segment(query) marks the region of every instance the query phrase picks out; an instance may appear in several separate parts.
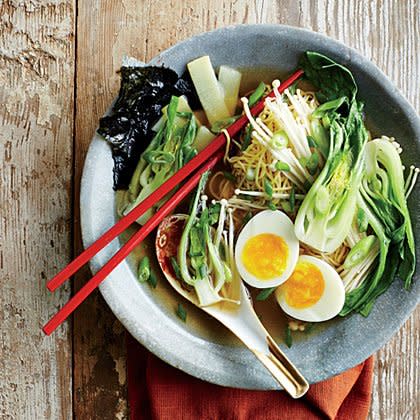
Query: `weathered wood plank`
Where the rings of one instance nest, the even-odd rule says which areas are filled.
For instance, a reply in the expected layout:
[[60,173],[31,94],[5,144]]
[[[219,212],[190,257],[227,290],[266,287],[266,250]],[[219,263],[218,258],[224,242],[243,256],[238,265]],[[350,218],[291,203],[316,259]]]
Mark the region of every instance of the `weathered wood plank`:
[[[235,23],[280,23],[308,28],[329,35],[355,48],[372,60],[399,86],[416,108],[420,110],[420,97],[418,89],[412,89],[419,79],[420,65],[418,59],[412,60],[419,52],[419,24],[418,3],[413,0],[402,2],[388,0],[363,2],[352,0],[249,1],[199,0],[167,1],[163,2],[126,0],[121,2],[96,1],[79,3],[77,84],[78,88],[76,127],[76,186],[80,175],[82,162],[97,121],[117,92],[118,78],[115,72],[120,66],[122,55],[127,54],[146,61],[174,43],[200,32]],[[75,414],[80,418],[94,416],[95,411],[108,398],[106,405],[109,417],[126,415],[127,407],[124,401],[125,381],[120,369],[124,364],[124,353],[120,327],[106,308],[97,294],[75,315]],[[418,342],[416,335],[419,325],[418,311],[405,325],[400,332],[377,356],[371,419],[418,418],[419,412],[417,389],[419,382],[416,366]],[[96,375],[99,368],[108,369],[108,374]],[[79,285],[87,279],[86,273],[78,277]],[[112,329],[118,329],[114,337]]]
[[0,126],[0,154],[1,158],[0,189],[0,326],[0,419],[68,419],[72,417],[71,376],[72,363],[70,326],[66,324],[50,337],[44,337],[41,327],[69,297],[70,289],[68,285],[51,295],[45,287],[45,280],[70,261],[71,255],[71,220],[74,42],[74,5],[72,0],[30,2],[0,1]]

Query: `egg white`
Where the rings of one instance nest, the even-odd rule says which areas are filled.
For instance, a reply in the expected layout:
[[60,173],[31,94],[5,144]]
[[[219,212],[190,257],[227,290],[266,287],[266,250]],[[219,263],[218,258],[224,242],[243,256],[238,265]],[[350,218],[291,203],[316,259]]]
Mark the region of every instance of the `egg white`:
[[341,278],[334,268],[324,261],[311,256],[304,255],[299,257],[299,261],[311,263],[319,269],[324,279],[325,285],[324,291],[321,297],[315,304],[310,307],[302,309],[293,308],[288,305],[282,292],[281,288],[278,288],[275,293],[277,301],[284,312],[290,316],[299,320],[311,322],[320,322],[328,320],[338,315],[344,305],[345,299],[345,289]]
[[[252,217],[239,234],[235,247],[235,259],[238,271],[244,281],[250,285],[257,288],[264,288],[275,287],[286,281],[292,273],[296,265],[299,254],[299,243],[295,234],[293,223],[287,215],[279,211],[265,210]],[[260,279],[249,272],[244,265],[241,258],[244,246],[249,239],[257,235],[266,233],[273,234],[283,238],[288,248],[288,255],[285,270],[280,276],[269,279]]]

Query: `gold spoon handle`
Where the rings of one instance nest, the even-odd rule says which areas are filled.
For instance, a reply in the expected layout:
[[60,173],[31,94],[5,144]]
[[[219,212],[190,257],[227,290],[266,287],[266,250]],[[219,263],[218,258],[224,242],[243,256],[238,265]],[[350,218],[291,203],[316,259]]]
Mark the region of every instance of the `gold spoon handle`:
[[298,370],[277,345],[265,328],[259,319],[254,310],[246,289],[242,287],[241,305],[236,307],[225,305],[202,308],[207,312],[216,318],[234,333],[256,356],[267,369],[275,379],[292,398],[300,398],[306,393],[309,388],[309,384]]
[[300,398],[306,393],[309,388],[309,384],[297,369],[280,349],[274,341],[271,336],[267,334],[266,339],[269,353],[254,349],[250,349],[265,366],[276,380],[292,398]]

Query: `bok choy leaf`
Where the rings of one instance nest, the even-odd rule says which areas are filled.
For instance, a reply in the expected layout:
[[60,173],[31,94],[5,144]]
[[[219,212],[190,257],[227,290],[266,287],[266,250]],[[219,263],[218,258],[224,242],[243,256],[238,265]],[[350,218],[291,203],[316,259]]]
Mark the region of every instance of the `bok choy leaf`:
[[[162,117],[162,122],[159,129],[146,149],[142,154],[130,182],[120,213],[126,214],[130,211],[190,160],[194,156],[198,153],[194,145],[197,134],[198,125],[193,113],[185,110],[185,100],[180,101],[180,97],[172,96],[169,104]],[[154,209],[151,209],[138,219],[138,223],[144,224],[153,213]],[[161,201],[157,206],[162,205]]]
[[399,154],[391,142],[385,139],[375,139],[367,144],[365,149],[366,161],[358,202],[358,206],[364,213],[368,223],[379,240],[380,247],[377,267],[364,281],[361,285],[347,294],[345,305],[340,315],[346,315],[352,311],[359,311],[364,317],[368,315],[376,299],[389,288],[396,274],[404,281],[406,289],[410,286],[415,268],[415,249],[413,233],[405,196],[403,170]]
[[239,303],[240,288],[240,279],[236,271],[234,259],[230,257],[230,253],[225,251],[231,246],[223,235],[219,235],[213,225],[219,224],[222,228],[226,220],[225,207],[215,202],[208,209],[205,205],[207,197],[203,196],[200,203],[200,196],[203,191],[208,176],[208,172],[201,179],[191,205],[190,213],[183,231],[178,249],[177,262],[181,279],[189,285],[194,287],[200,306],[208,306],[223,301],[228,301],[234,303]]
[[295,231],[299,240],[322,252],[333,252],[344,240],[349,232],[356,208],[356,201],[362,175],[364,157],[363,152],[368,136],[367,131],[363,124],[362,104],[356,100],[357,88],[354,79],[348,69],[317,53],[307,52],[301,63],[307,79],[313,84],[321,89],[316,93],[323,103],[313,114],[314,117],[322,117],[324,127],[329,127],[329,148],[325,165],[310,189],[298,211],[295,223]]

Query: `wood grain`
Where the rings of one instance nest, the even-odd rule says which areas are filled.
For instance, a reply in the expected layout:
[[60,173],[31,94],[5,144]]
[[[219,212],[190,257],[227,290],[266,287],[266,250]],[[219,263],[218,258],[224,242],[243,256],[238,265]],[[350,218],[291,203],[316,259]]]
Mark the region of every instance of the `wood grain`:
[[[2,332],[0,340],[0,418],[32,419],[36,418],[127,419],[124,330],[96,292],[74,315],[73,346],[69,322],[62,326],[52,337],[44,338],[39,328],[67,299],[70,291],[68,284],[52,295],[45,291],[44,282],[68,262],[72,255],[81,251],[78,206],[79,184],[85,155],[98,120],[118,91],[119,78],[116,72],[124,54],[146,61],[176,42],[201,32],[236,23],[279,23],[311,29],[335,38],[355,48],[378,65],[402,91],[419,112],[420,106],[418,83],[420,79],[420,27],[419,2],[415,0],[277,0],[232,1],[222,0],[90,0],[51,0],[24,2],[9,0],[0,2],[0,99],[3,106],[0,110],[0,153],[2,157],[0,199],[0,320]],[[412,419],[420,417],[418,358],[419,309],[393,339],[377,354],[372,405],[370,419]],[[75,277],[75,290],[90,277],[86,269]]]
[[36,4],[12,1],[0,1],[0,126],[0,154],[1,158],[0,191],[1,214],[0,225],[0,326],[0,419],[33,419],[42,418],[67,419],[72,416],[71,382],[72,353],[70,325],[66,325],[49,338],[40,331],[42,325],[69,296],[69,286],[63,287],[53,295],[48,294],[44,282],[71,259],[71,217],[74,56],[74,3],[62,0]]
[[[364,2],[356,1],[231,1],[218,1],[212,0],[164,2],[146,1],[139,2],[126,0],[119,6],[106,7],[107,2],[95,1],[95,6],[80,10],[78,26],[82,41],[78,43],[80,54],[78,58],[78,84],[88,88],[76,103],[95,110],[94,115],[99,116],[117,91],[118,81],[115,72],[119,67],[123,53],[146,61],[176,42],[200,32],[235,23],[280,23],[308,28],[331,36],[355,48],[372,60],[401,88],[411,102],[419,109],[420,97],[417,89],[410,89],[419,80],[420,62],[412,62],[413,52],[419,51],[417,2],[377,1]],[[405,325],[398,335],[377,355],[371,419],[394,419],[415,417],[419,411],[417,389],[419,383],[416,365],[418,339],[415,332],[418,327],[418,311]],[[83,113],[77,120],[77,161],[82,158],[96,122]],[[86,74],[88,63],[96,70],[93,76]],[[84,27],[89,28],[92,24],[96,25],[96,31],[80,32]],[[123,387],[119,382],[115,390],[115,395],[121,395]],[[80,389],[89,375],[80,378]],[[94,305],[99,310],[100,306],[97,301]],[[401,348],[405,357],[400,357]],[[89,51],[84,58],[84,50]],[[103,385],[97,384],[98,390]],[[86,83],[84,77],[91,81]],[[87,318],[81,314],[81,319]]]

